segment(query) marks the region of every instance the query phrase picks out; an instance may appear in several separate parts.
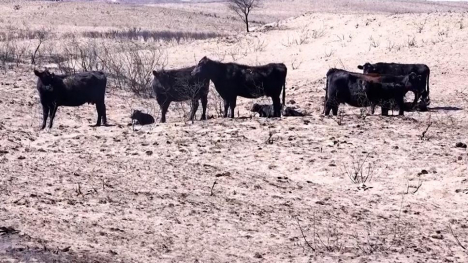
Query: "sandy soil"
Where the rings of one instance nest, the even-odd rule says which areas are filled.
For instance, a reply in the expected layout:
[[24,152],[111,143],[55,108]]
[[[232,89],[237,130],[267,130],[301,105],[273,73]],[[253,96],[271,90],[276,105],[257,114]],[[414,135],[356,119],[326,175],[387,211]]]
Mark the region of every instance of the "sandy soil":
[[[254,65],[270,62],[284,62],[288,67],[287,101],[293,100],[311,115],[303,118],[261,119],[250,114],[248,109],[254,101],[241,99],[238,104],[240,119],[216,119],[216,102],[210,101],[209,114],[215,117],[207,121],[187,122],[182,107],[171,107],[167,123],[133,129],[127,125],[132,108],[146,109],[158,116],[157,102],[109,87],[106,105],[111,127],[92,128],[96,115],[94,107],[90,105],[77,108],[59,108],[53,130],[39,131],[41,110],[31,66],[2,69],[0,78],[0,227],[10,227],[19,232],[0,233],[0,262],[158,262],[468,262],[468,203],[468,150],[454,146],[459,142],[467,143],[467,106],[468,24],[465,12],[452,12],[393,14],[331,13],[325,12],[309,13],[259,27],[252,33],[167,47],[169,66],[175,68],[194,64],[202,56]],[[341,118],[321,116],[325,73],[331,66],[357,71],[356,66],[367,61],[424,62],[431,68],[431,111],[422,113],[411,112],[402,117],[369,116],[358,109],[343,105]],[[363,175],[372,177],[364,184],[352,182],[348,175],[360,170],[355,166],[362,166]],[[127,7],[114,7],[124,14]]]

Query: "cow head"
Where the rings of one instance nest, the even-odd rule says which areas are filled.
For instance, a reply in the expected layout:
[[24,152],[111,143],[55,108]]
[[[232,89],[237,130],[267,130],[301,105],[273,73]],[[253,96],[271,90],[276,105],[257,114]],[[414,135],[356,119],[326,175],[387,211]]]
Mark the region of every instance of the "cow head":
[[166,71],[163,69],[159,71],[153,70],[153,75],[155,79],[160,79],[158,80],[165,78],[167,75]]
[[133,110],[132,115],[129,117],[132,119],[138,119],[142,112],[139,110]]
[[154,70],[153,71],[154,79],[153,80],[153,86],[161,87],[163,84],[164,83],[165,83],[167,73],[163,70],[158,71]]
[[199,61],[199,62],[196,67],[195,67],[191,73],[192,77],[193,76],[197,75],[206,76],[207,70],[208,70],[207,68],[211,60],[205,56]]
[[368,73],[378,73],[376,68],[371,64],[370,63],[366,63],[363,65],[358,65],[357,69],[363,70],[363,73],[367,74]]
[[53,91],[53,85],[56,81],[56,78],[54,73],[50,73],[47,69],[42,72],[38,71],[39,70],[34,70],[34,73],[39,79],[42,84],[41,88],[47,91]]

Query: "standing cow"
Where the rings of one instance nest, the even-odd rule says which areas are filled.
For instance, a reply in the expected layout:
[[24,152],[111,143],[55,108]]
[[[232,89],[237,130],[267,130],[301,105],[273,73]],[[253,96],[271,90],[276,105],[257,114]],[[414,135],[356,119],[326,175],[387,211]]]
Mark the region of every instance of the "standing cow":
[[[361,74],[338,69],[330,69],[327,73],[327,77],[325,103],[325,107],[324,111],[325,115],[329,115],[330,111],[333,111],[333,115],[337,115],[339,104],[346,103],[355,107],[365,107],[370,106],[373,108],[377,105],[381,106],[382,110],[382,115],[388,115],[388,111],[394,104],[398,105],[400,115],[404,115],[404,97],[407,92],[416,90],[421,81],[421,76],[414,73],[404,76],[397,76],[374,74]],[[417,99],[415,98],[413,105],[416,103]]]
[[359,65],[357,68],[363,70],[363,73],[374,73],[390,75],[407,75],[413,72],[422,77],[422,81],[417,85],[415,94],[416,100],[417,102],[421,95],[421,99],[420,110],[425,111],[430,103],[429,90],[429,84],[430,70],[428,66],[424,64],[410,64],[388,63],[379,62],[374,64],[366,63],[363,65]]
[[234,112],[236,105],[237,96],[248,98],[258,98],[262,96],[268,96],[272,98],[274,109],[274,117],[281,117],[281,103],[280,99],[281,91],[283,91],[283,106],[285,102],[285,87],[287,71],[287,67],[283,63],[273,64],[273,63],[261,66],[249,66],[233,63],[223,63],[203,57],[192,72],[194,76],[198,75],[209,78],[214,84],[217,91],[224,100],[224,117],[228,117],[228,111],[230,108],[230,117],[234,119]]
[[37,85],[43,110],[43,121],[41,129],[45,129],[48,116],[50,116],[49,128],[52,128],[54,117],[59,106],[70,106],[74,107],[83,105],[85,103],[95,104],[98,115],[96,126],[107,125],[105,101],[105,94],[107,79],[105,73],[98,71],[93,71],[67,75],[56,75],[46,70],[42,72],[34,69],[34,73],[38,78]]
[[153,71],[154,78],[152,86],[156,96],[156,98],[161,110],[161,121],[162,123],[166,122],[166,116],[169,106],[172,101],[177,101],[177,102],[190,100],[192,101],[191,114],[190,120],[193,120],[199,105],[199,100],[201,100],[203,113],[202,111],[201,120],[206,120],[206,115],[207,99],[209,91],[209,79],[191,75],[191,73],[195,67],[188,67],[179,69],[169,70]]

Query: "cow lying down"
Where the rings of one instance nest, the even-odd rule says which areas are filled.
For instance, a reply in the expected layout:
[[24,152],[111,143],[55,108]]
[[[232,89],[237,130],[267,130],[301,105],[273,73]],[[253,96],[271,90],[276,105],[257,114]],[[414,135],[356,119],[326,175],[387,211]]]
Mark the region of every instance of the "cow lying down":
[[[254,103],[251,109],[252,113],[253,112],[259,113],[260,117],[268,117],[266,118],[274,117],[274,107],[273,105],[265,104],[260,104]],[[291,107],[286,106],[282,111],[282,115],[285,116],[305,116],[306,114],[295,109]]]
[[133,114],[129,117],[132,119],[132,124],[146,125],[153,124],[155,121],[155,119],[149,114],[141,112],[143,111],[137,110],[135,110],[131,113]]

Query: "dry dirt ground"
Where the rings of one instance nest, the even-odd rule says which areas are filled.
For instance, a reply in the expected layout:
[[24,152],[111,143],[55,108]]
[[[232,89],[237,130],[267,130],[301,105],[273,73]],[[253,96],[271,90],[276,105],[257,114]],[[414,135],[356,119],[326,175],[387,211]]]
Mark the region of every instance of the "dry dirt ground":
[[[227,37],[168,46],[168,68],[192,65],[203,56],[253,65],[271,62],[284,62],[288,67],[287,101],[293,100],[311,115],[302,118],[260,119],[247,111],[253,101],[240,99],[238,108],[241,118],[229,119],[217,118],[213,101],[208,112],[216,118],[205,121],[187,122],[182,107],[172,107],[166,123],[133,129],[128,125],[131,108],[141,108],[157,114],[156,103],[110,87],[106,103],[110,127],[92,128],[96,115],[93,105],[76,108],[59,108],[53,129],[39,131],[41,110],[31,66],[1,68],[0,80],[0,262],[468,262],[468,157],[466,148],[454,147],[459,142],[468,143],[467,133],[468,21],[467,12],[403,13],[366,11],[332,14],[327,10],[292,17],[260,27],[250,34],[231,34]],[[321,115],[325,73],[331,66],[357,71],[356,66],[367,61],[424,62],[431,68],[431,103],[429,112],[409,112],[403,117],[370,115],[345,105],[341,117],[325,117]],[[108,9],[124,17],[135,15],[135,7],[150,13],[152,9],[132,6],[72,4],[47,4],[62,14],[74,6],[76,25],[56,22],[60,30],[82,30],[89,21],[81,8],[101,13]],[[13,4],[2,4],[3,24],[14,15],[41,26],[51,22],[4,11]],[[364,183],[353,183],[349,176],[359,171],[371,177]],[[42,3],[23,3],[20,12],[34,12]],[[212,26],[223,24],[214,18]],[[435,3],[429,11],[439,8]]]

